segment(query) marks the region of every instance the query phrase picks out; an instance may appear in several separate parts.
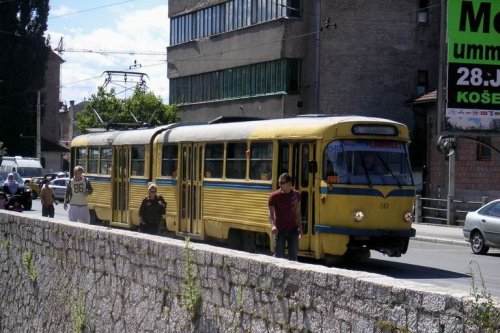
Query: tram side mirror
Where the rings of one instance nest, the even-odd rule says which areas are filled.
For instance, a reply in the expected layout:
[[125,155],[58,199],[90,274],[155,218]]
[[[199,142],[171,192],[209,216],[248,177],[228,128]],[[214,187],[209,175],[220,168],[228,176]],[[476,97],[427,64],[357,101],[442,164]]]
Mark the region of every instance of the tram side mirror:
[[310,160],[308,163],[308,172],[311,173],[317,173],[318,169],[318,166],[317,161],[313,160]]

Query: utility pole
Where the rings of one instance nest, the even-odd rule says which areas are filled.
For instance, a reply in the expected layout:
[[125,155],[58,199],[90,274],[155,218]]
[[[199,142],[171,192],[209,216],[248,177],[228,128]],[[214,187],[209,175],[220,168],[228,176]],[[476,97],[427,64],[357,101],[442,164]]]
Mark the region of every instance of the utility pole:
[[314,113],[320,113],[320,44],[321,22],[321,0],[316,0],[315,3],[316,28],[315,48],[316,48],[315,78],[315,108]]
[[41,160],[41,103],[41,93],[38,89],[37,94],[37,99],[36,122],[37,129],[36,130],[36,157]]

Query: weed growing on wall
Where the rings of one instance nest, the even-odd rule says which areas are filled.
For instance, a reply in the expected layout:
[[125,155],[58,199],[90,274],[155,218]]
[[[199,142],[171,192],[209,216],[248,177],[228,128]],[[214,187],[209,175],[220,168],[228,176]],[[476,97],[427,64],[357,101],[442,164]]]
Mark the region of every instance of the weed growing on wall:
[[238,330],[238,326],[241,325],[241,322],[243,314],[243,287],[240,283],[237,287],[236,300],[237,314],[238,320],[235,319],[233,323],[233,332],[237,332]]
[[183,288],[181,296],[181,305],[184,309],[188,311],[193,321],[197,319],[199,312],[201,308],[201,293],[199,285],[196,279],[194,271],[195,269],[195,265],[193,261],[193,251],[191,247],[190,239],[186,237],[185,242],[185,249],[184,253],[185,259],[185,274],[183,284]]
[[73,333],[82,333],[86,325],[86,315],[83,300],[83,293],[79,289],[77,297],[70,297],[70,308],[72,324],[72,329]]
[[[487,292],[481,270],[478,263],[475,261],[470,262],[471,285],[472,289],[471,292],[472,300],[469,302],[472,309],[472,323],[478,327],[480,333],[494,333],[499,331],[500,327],[500,312],[496,307],[491,295]],[[481,282],[480,289],[476,283],[476,274],[478,274]]]
[[394,323],[390,321],[379,320],[377,323],[378,328],[383,332],[392,333],[412,333],[412,331],[405,327],[399,327]]
[[37,273],[35,268],[33,259],[33,255],[31,251],[25,251],[23,255],[23,264],[27,270],[29,278],[31,282],[36,283],[37,279]]

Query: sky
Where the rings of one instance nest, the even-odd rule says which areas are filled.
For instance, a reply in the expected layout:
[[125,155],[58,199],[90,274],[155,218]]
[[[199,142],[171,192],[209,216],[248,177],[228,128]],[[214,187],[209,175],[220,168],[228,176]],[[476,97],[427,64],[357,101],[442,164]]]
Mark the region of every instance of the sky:
[[[60,100],[66,104],[73,100],[77,104],[97,93],[97,88],[104,85],[108,76],[104,71],[129,71],[146,73],[145,82],[150,91],[162,98],[164,103],[168,104],[168,89],[166,51],[169,41],[168,0],[50,0],[50,8],[47,33],[50,37],[50,44],[53,50],[57,48],[62,38],[64,51],[60,55],[64,61],[61,67],[61,91]],[[111,82],[107,84],[107,90],[114,88],[119,98],[126,98],[131,96],[137,80],[128,76],[126,84],[122,75],[111,75]]]

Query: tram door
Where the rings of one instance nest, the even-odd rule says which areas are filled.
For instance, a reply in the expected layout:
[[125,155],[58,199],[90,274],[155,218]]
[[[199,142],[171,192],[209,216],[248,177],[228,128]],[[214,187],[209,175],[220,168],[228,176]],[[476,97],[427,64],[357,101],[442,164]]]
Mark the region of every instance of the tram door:
[[112,181],[113,197],[112,208],[113,214],[112,219],[112,223],[119,224],[128,224],[129,198],[130,174],[130,153],[131,151],[130,146],[114,146],[113,159],[114,163],[112,175]]
[[309,173],[308,166],[309,161],[315,159],[314,153],[316,144],[308,142],[282,142],[279,146],[279,174],[286,172],[292,174],[294,188],[300,192],[301,196],[301,216],[303,235],[299,242],[299,250],[306,251],[312,250],[312,232],[314,224],[314,203],[315,197],[314,190],[314,175]]
[[199,144],[186,143],[181,145],[182,156],[181,165],[179,169],[181,173],[179,176],[180,181],[179,196],[180,200],[179,205],[180,210],[179,215],[181,217],[179,231],[186,233],[197,234],[201,236],[202,230],[201,220],[202,166],[203,146]]

